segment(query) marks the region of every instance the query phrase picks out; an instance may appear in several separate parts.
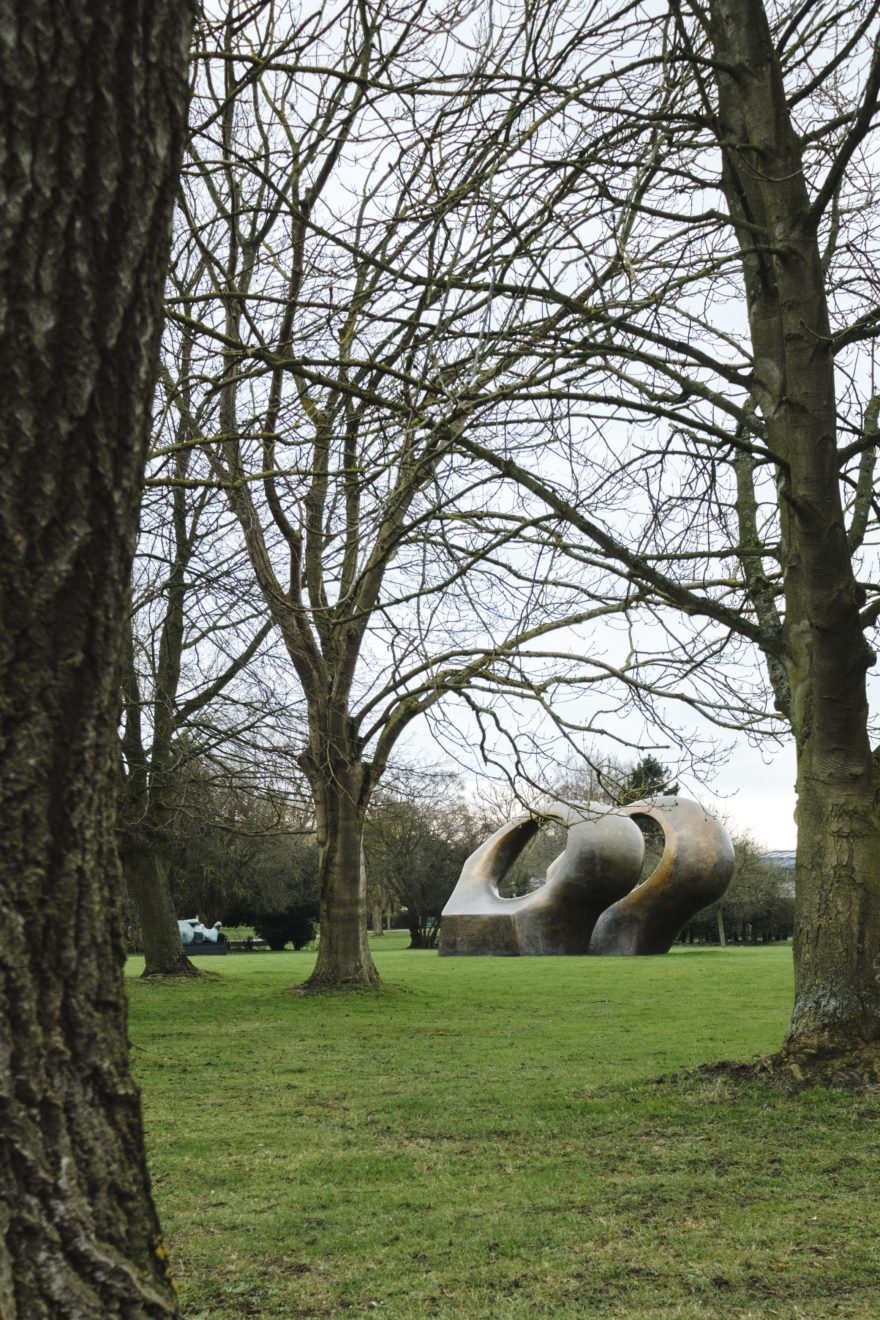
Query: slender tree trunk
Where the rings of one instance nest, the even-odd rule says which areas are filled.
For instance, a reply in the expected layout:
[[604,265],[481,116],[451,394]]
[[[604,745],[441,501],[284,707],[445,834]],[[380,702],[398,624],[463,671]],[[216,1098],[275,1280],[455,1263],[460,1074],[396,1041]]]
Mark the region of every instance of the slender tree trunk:
[[121,650],[160,325],[162,291],[186,102],[185,57],[190,15],[180,0],[25,2],[0,1],[0,176],[5,198],[0,220],[1,431],[0,436],[0,811],[0,1110],[0,1314],[4,1320],[96,1320],[169,1316],[177,1312],[145,1168],[139,1097],[128,1070],[119,877],[113,830],[116,736]]
[[723,949],[727,943],[723,911],[719,906],[717,913],[717,925],[719,944]]
[[[126,763],[117,802],[117,830],[127,887],[138,911],[145,953],[144,976],[198,976],[203,974],[185,956],[170,891],[166,841],[170,834],[173,811],[167,806],[169,766],[173,759],[174,715],[181,665],[185,586],[183,560],[179,554],[168,586],[169,601],[161,634],[155,691],[152,704],[153,725],[151,754],[147,756],[142,735],[143,702],[135,665],[134,635],[129,627],[124,630],[123,695],[123,726],[122,749]],[[175,497],[174,517],[176,542],[179,548],[184,540],[184,516]]]
[[193,964],[184,951],[170,892],[168,862],[157,845],[138,844],[124,848],[123,853],[125,878],[132,897],[137,907],[143,938],[145,962],[143,976],[201,976],[203,972]]
[[363,832],[366,803],[364,799],[364,769],[359,765],[324,762],[329,767],[327,773],[311,780],[317,818],[317,832],[320,855],[320,927],[317,963],[305,985],[307,989],[337,989],[367,988],[378,984],[379,978],[369,950],[367,927],[366,875],[363,865]]
[[410,949],[436,949],[438,945],[439,927],[439,922],[433,921],[430,917],[426,918],[418,914],[408,928],[411,938]]

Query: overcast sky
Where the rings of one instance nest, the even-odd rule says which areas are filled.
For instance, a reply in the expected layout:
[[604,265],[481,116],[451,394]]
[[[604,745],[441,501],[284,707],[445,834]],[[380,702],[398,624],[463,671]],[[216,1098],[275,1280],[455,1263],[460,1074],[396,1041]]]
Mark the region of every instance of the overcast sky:
[[[705,789],[691,790],[692,795],[712,806],[737,829],[749,832],[758,845],[767,850],[794,849],[796,845],[795,806],[795,758],[793,744],[775,752],[771,758],[771,749],[758,750],[743,743],[736,747],[728,762],[719,773],[713,786],[715,794],[707,793]],[[682,787],[686,792],[690,787],[684,779]]]

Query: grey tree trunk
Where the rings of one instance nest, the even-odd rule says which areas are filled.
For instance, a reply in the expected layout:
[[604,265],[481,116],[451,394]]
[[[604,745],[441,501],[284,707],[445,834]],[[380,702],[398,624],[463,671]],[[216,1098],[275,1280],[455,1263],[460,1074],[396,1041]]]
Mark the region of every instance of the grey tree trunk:
[[161,300],[186,103],[185,55],[191,16],[182,0],[48,4],[48,0],[0,1],[0,174],[5,198],[0,220],[0,307],[3,428],[0,437],[0,797],[0,1109],[0,1314],[4,1320],[169,1316],[177,1311],[145,1168],[139,1097],[128,1070],[120,903],[113,823],[121,649],[161,316]]
[[722,182],[740,242],[754,357],[754,394],[765,423],[768,448],[777,455],[785,609],[781,649],[788,691],[777,695],[791,722],[797,749],[798,832],[795,943],[796,996],[787,1043],[788,1052],[844,1054],[880,1038],[880,823],[877,805],[877,771],[867,735],[866,671],[875,660],[864,638],[859,609],[864,600],[855,578],[840,495],[834,360],[818,235],[819,215],[805,184],[800,142],[791,119],[762,0],[712,0],[710,8],[717,69],[719,138],[724,145]]
[[[134,635],[128,624],[125,629],[122,692],[122,751],[126,762],[117,800],[117,831],[126,884],[137,909],[144,943],[145,965],[143,976],[197,976],[201,974],[184,953],[170,890],[167,857],[167,828],[172,814],[165,801],[174,730],[173,718],[181,669],[185,583],[185,565],[179,554],[170,571],[167,608],[161,631],[153,708],[151,756],[147,756],[142,731],[143,700],[135,665]],[[182,506],[182,489],[174,490],[173,521],[177,546],[185,535],[185,510]]]
[[366,880],[363,864],[363,832],[366,803],[364,796],[364,771],[360,765],[344,765],[337,762],[328,773],[312,779],[312,789],[316,806],[318,843],[320,855],[320,930],[316,967],[304,987],[310,990],[333,988],[368,988],[379,983],[379,978],[369,948],[368,938]]

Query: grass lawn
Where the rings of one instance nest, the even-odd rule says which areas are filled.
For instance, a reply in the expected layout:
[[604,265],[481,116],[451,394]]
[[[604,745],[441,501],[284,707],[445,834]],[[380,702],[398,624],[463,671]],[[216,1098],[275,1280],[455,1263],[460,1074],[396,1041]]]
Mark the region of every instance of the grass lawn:
[[790,949],[681,950],[657,959],[448,959],[404,949],[405,937],[391,934],[372,942],[385,987],[373,995],[302,998],[289,991],[309,973],[314,953],[242,954],[204,962],[217,978],[174,986],[130,981],[135,1070],[142,1084],[155,1190],[188,1320],[323,1316],[448,1317],[626,1317],[631,1320],[731,1317],[875,1320],[880,1316],[880,1098],[814,1091],[793,1097],[721,1079],[650,1080],[703,1062],[769,1052],[781,1042],[791,997]]

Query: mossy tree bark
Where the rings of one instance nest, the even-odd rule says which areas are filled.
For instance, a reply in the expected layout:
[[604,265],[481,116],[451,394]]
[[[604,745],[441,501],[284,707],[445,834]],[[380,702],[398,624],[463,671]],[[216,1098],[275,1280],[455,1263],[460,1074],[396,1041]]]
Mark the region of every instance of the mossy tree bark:
[[118,874],[113,825],[120,660],[161,317],[161,301],[186,104],[185,60],[191,14],[183,0],[51,4],[3,2],[0,6],[0,115],[5,203],[0,225],[0,295],[3,329],[0,488],[0,813],[4,822],[0,868],[0,1310],[4,1320],[170,1316],[177,1312],[145,1168],[139,1098],[128,1069]]
[[847,529],[840,493],[834,358],[818,229],[832,176],[814,198],[805,183],[801,143],[792,121],[778,58],[761,0],[712,0],[710,10],[718,95],[718,138],[723,150],[723,189],[740,244],[753,350],[753,391],[777,465],[785,612],[770,667],[778,705],[790,718],[797,749],[798,836],[795,947],[796,997],[787,1043],[788,1052],[845,1052],[880,1038],[880,828],[877,769],[869,742],[866,672],[876,659],[865,641],[860,609],[865,599],[853,570],[854,538]]
[[183,948],[169,884],[169,865],[162,849],[162,842],[154,835],[140,838],[137,842],[125,841],[122,854],[126,881],[137,909],[144,943],[144,977],[161,976],[202,976],[202,972],[188,957]]

